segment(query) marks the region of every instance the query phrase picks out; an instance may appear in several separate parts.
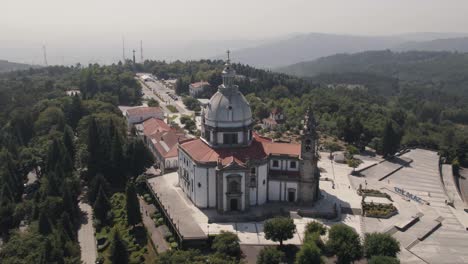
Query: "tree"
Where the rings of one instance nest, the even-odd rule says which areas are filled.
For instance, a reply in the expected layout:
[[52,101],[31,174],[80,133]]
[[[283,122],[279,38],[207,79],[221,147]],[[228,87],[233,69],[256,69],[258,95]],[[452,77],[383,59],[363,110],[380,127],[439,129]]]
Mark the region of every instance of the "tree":
[[125,264],[129,263],[129,256],[127,247],[125,243],[121,237],[118,229],[114,228],[111,241],[110,255],[110,259],[112,264]]
[[70,126],[66,126],[64,131],[62,140],[64,144],[64,146],[69,155],[73,164],[75,156],[75,151],[74,134],[72,129]]
[[231,232],[223,231],[221,231],[221,233],[215,237],[214,241],[213,239],[212,249],[216,250],[219,253],[234,257],[239,257],[241,252],[239,243],[239,239],[237,235]]
[[320,235],[325,235],[327,230],[324,225],[318,222],[314,221],[310,222],[306,225],[306,233],[317,233]]
[[401,138],[400,137],[396,132],[391,121],[387,121],[384,131],[383,138],[382,147],[383,155],[386,157],[394,155],[398,150],[399,148]]
[[77,94],[75,94],[72,99],[72,101],[67,117],[69,123],[72,128],[76,128],[80,119],[82,118],[84,110],[83,109],[82,102],[80,96]]
[[400,264],[400,262],[397,258],[386,256],[373,256],[368,262],[368,264]]
[[88,174],[89,176],[93,176],[98,172],[99,156],[100,144],[99,133],[97,125],[95,118],[91,117],[91,119],[88,126],[87,143],[87,149],[89,154],[87,168],[88,166]]
[[158,107],[160,106],[159,101],[158,101],[153,98],[152,98],[147,102],[149,103],[147,103],[149,107]]
[[284,252],[280,251],[276,247],[272,246],[266,246],[260,251],[258,256],[257,259],[257,264],[279,264],[284,262],[285,256]]
[[126,200],[127,220],[129,225],[134,226],[140,223],[141,223],[142,219],[140,209],[139,202],[135,188],[135,184],[131,181],[127,184],[126,191]]
[[349,263],[360,258],[362,253],[361,245],[359,235],[350,227],[344,224],[338,224],[331,227],[329,231],[329,239],[327,242],[327,246],[330,251],[337,255],[338,259],[338,263]]
[[38,228],[38,232],[43,235],[47,235],[51,233],[52,231],[52,227],[49,219],[44,211],[41,211],[40,216],[39,214]]
[[99,189],[98,194],[93,207],[94,211],[95,218],[99,220],[101,224],[102,223],[106,223],[108,219],[108,215],[111,208],[111,205],[109,200],[102,187],[102,185]]
[[296,257],[295,264],[318,264],[323,263],[323,261],[321,257],[320,249],[313,243],[308,242],[310,243],[304,243],[300,250],[299,251],[296,255]]
[[199,111],[201,110],[199,101],[196,99],[192,97],[184,97],[183,100],[184,105],[190,110],[195,111]]
[[139,139],[135,140],[131,140],[127,149],[128,169],[129,174],[134,177],[143,173],[145,169],[152,165],[154,161],[154,158],[151,152],[147,148],[143,142]]
[[97,174],[92,180],[89,186],[87,194],[88,201],[93,205],[98,195],[100,188],[102,188],[107,197],[110,193],[110,188],[109,184],[105,178],[102,174]]
[[126,182],[126,178],[125,174],[126,170],[124,167],[125,162],[124,161],[124,157],[122,143],[120,136],[116,131],[115,127],[112,125],[113,132],[112,130],[113,135],[111,148],[110,158],[111,168],[109,177],[109,181],[112,185],[116,187],[123,188]]
[[386,256],[395,257],[400,251],[400,247],[399,242],[390,235],[382,233],[367,233],[365,235],[363,247],[364,249],[364,255],[368,258],[375,256]]
[[283,217],[276,217],[266,221],[264,225],[265,238],[277,242],[279,242],[281,247],[283,245],[283,241],[289,239],[293,238],[294,233],[296,230],[296,226],[291,218]]

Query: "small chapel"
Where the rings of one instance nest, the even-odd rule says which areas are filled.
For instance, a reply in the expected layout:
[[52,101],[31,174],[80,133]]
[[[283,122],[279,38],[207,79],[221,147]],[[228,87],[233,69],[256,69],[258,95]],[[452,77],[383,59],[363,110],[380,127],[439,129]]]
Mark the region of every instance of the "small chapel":
[[239,211],[247,211],[250,207],[264,204],[270,202],[285,202],[312,205],[319,197],[319,182],[320,172],[317,165],[318,159],[318,139],[316,131],[316,124],[311,108],[307,112],[304,119],[300,144],[274,142],[253,132],[253,120],[250,105],[234,83],[236,73],[231,65],[228,51],[228,56],[222,75],[223,83],[219,86],[217,91],[203,108],[201,113],[202,123],[200,138],[186,140],[179,143],[178,152],[179,165],[178,172],[178,185],[197,208],[215,208],[220,213],[225,213]]

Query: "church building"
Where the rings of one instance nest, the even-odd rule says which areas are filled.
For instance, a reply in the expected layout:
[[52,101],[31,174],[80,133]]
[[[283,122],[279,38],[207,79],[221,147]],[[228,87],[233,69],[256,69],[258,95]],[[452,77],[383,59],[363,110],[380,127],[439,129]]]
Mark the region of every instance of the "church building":
[[207,104],[201,109],[202,125],[200,138],[186,140],[179,143],[178,154],[179,163],[178,176],[178,183],[189,199],[199,208],[215,208],[221,213],[236,211],[246,211],[252,206],[261,205],[270,202],[286,202],[306,204],[312,205],[319,197],[319,179],[320,175],[317,165],[318,160],[317,147],[318,140],[315,128],[315,120],[311,111],[307,112],[301,134],[301,144],[277,143],[271,140],[260,136],[253,132],[253,120],[250,105],[234,83],[236,74],[230,63],[228,51],[228,58],[222,73],[223,82]]

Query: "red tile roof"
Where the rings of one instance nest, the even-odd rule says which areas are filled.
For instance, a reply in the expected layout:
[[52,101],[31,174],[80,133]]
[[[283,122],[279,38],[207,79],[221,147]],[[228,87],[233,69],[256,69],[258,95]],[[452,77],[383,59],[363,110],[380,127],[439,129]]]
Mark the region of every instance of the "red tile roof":
[[142,123],[143,127],[143,133],[147,136],[149,136],[157,132],[170,131],[171,129],[171,127],[166,123],[163,120],[155,118],[150,118]]
[[210,146],[200,139],[195,139],[182,142],[180,144],[181,149],[185,151],[193,159],[197,162],[202,163],[220,162],[224,167],[234,162],[240,165],[244,165],[249,160],[260,160],[265,158],[269,155],[287,155],[296,157],[300,157],[300,144],[278,143],[272,142],[255,134],[254,133],[254,138],[251,144],[245,147],[227,148],[221,148],[215,149],[210,147]]
[[164,113],[162,109],[159,107],[135,107],[137,108],[133,108],[127,109],[127,114],[130,116],[134,116],[150,114],[155,113],[155,114]]
[[190,87],[193,89],[199,89],[204,87],[205,86],[209,86],[210,84],[209,82],[203,81],[199,81],[201,82],[197,82],[190,84]]
[[185,140],[188,138],[182,133],[178,133],[172,130],[169,131],[157,132],[153,134],[149,137],[152,143],[160,155],[166,158],[177,157],[177,146],[179,141]]

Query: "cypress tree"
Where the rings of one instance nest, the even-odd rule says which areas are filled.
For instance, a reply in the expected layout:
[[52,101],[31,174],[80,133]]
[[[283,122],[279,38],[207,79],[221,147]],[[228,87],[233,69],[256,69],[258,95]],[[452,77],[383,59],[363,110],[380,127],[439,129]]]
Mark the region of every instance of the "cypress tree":
[[102,223],[106,223],[108,219],[108,214],[111,208],[111,205],[109,200],[102,187],[100,187],[98,193],[96,200],[94,204],[94,214],[96,218],[97,219]]
[[92,116],[88,127],[88,140],[87,149],[89,154],[88,161],[88,175],[90,176],[94,176],[97,172],[98,168],[99,154],[100,145],[99,134],[97,126],[96,121]]
[[75,157],[75,153],[74,134],[72,128],[68,126],[66,126],[64,130],[63,138],[63,142],[66,149],[73,163]]
[[97,174],[95,178],[92,180],[87,193],[88,201],[93,205],[98,195],[99,189],[102,188],[107,197],[110,193],[110,189],[109,184],[105,178],[102,174]]
[[76,233],[74,227],[72,226],[72,222],[68,213],[66,212],[64,212],[61,217],[60,222],[61,227],[62,225],[63,230],[66,234],[71,240],[76,240]]
[[110,251],[110,257],[111,263],[116,264],[125,264],[129,263],[129,256],[125,242],[122,239],[118,230],[119,229],[114,229],[112,239]]
[[73,97],[71,107],[69,114],[69,122],[72,128],[76,128],[79,122],[83,115],[83,108],[81,99],[79,95],[77,94],[76,93]]
[[49,235],[52,231],[52,227],[50,222],[49,219],[46,214],[42,211],[39,216],[39,228],[38,230],[40,234],[45,235]]
[[70,216],[73,221],[71,225],[76,226],[79,224],[77,222],[79,218],[80,210],[78,206],[78,200],[76,196],[75,198],[72,192],[68,182],[63,183],[63,191],[62,198],[64,206],[65,213],[66,213]]
[[125,176],[125,172],[123,170],[124,159],[122,143],[120,137],[116,132],[112,140],[111,153],[110,157],[111,163],[111,169],[112,179],[111,184],[116,187],[123,188],[125,185],[126,180]]
[[391,121],[387,121],[384,131],[382,146],[383,155],[386,157],[391,156],[395,154],[399,147],[400,142],[400,138],[399,136],[394,129],[393,125]]
[[131,181],[127,184],[126,191],[126,201],[127,217],[128,225],[134,226],[140,223],[141,223],[142,219],[140,209],[139,202],[136,191],[134,183]]

